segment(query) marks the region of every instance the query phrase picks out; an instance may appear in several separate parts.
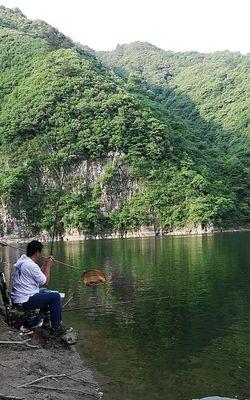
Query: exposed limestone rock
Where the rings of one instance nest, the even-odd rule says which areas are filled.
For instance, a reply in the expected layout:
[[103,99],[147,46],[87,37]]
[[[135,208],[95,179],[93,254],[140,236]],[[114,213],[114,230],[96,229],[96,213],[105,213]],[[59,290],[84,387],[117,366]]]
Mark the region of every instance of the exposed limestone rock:
[[[103,215],[107,215],[114,210],[118,210],[121,204],[124,199],[130,198],[133,191],[136,187],[137,183],[132,180],[127,166],[123,160],[124,155],[118,152],[109,152],[106,158],[95,160],[83,160],[81,163],[72,165],[67,172],[66,176],[63,183],[63,190],[69,190],[74,193],[78,193],[83,190],[93,189],[97,183],[100,185],[101,193],[101,205],[100,209]],[[17,240],[33,236],[29,227],[25,211],[20,208],[16,213],[0,199],[0,235],[7,237],[11,240]],[[57,172],[46,169],[41,172],[40,183],[46,187],[60,188],[61,178]],[[65,233],[65,238],[88,238],[92,235],[84,235],[76,230]],[[38,237],[45,241],[50,239],[48,232],[40,232]]]

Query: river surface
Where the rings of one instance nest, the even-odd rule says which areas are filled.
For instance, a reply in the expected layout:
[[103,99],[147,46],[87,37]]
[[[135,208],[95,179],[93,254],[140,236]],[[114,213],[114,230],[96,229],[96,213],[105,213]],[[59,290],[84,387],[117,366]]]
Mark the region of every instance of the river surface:
[[[54,265],[50,287],[66,293],[66,300],[74,294],[74,297],[65,309],[74,309],[64,313],[64,322],[78,329],[80,338],[76,348],[103,383],[104,400],[190,400],[213,396],[236,398],[239,400],[250,399],[250,232],[199,236],[123,239],[57,243],[55,247],[54,258],[78,267],[74,269],[60,265]],[[107,274],[113,274],[110,284],[96,287],[86,287],[82,278],[83,271],[90,268],[99,268]],[[45,254],[50,245],[45,245]]]

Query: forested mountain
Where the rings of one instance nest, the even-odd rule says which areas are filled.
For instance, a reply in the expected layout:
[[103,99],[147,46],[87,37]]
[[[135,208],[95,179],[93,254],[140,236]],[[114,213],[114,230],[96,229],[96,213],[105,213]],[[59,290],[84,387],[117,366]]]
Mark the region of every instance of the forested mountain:
[[[24,236],[51,232],[55,220],[56,206],[60,198],[57,220],[60,233],[74,229],[96,235],[101,232],[135,230],[142,225],[154,224],[156,229],[170,230],[189,225],[241,225],[246,219],[248,211],[247,188],[247,172],[245,152],[245,108],[238,108],[236,121],[232,128],[226,128],[228,123],[220,107],[215,121],[206,110],[202,113],[202,97],[196,98],[195,82],[188,88],[194,96],[188,97],[183,79],[179,82],[180,74],[188,74],[189,68],[195,68],[200,64],[192,59],[198,57],[203,64],[205,55],[180,55],[172,53],[172,62],[162,63],[162,69],[157,63],[143,62],[142,55],[138,58],[138,71],[135,63],[130,72],[129,60],[126,68],[112,61],[113,69],[106,65],[91,51],[75,43],[47,24],[41,21],[29,21],[18,9],[10,10],[0,6],[0,228],[2,235],[18,232]],[[229,89],[227,106],[233,111],[232,101],[244,102],[242,78],[246,64],[241,55],[233,55],[231,68],[234,72],[234,90]],[[199,89],[207,84],[212,68],[216,77],[220,76],[212,60],[209,73],[202,70]],[[164,52],[147,44],[148,48],[164,59]],[[212,106],[217,100],[212,87],[208,100]],[[101,54],[106,63],[112,54]],[[178,110],[182,101],[186,112]],[[228,73],[228,82],[233,79]],[[195,117],[190,119],[190,110]]]
[[169,112],[173,115],[180,117],[196,138],[203,142],[204,150],[202,154],[203,162],[209,165],[210,170],[215,177],[222,182],[231,196],[235,196],[237,212],[229,215],[231,220],[247,219],[249,215],[249,125],[250,105],[249,101],[250,89],[249,69],[250,65],[250,56],[227,51],[205,54],[195,52],[177,53],[160,49],[148,43],[135,42],[127,45],[118,45],[114,51],[108,52],[99,52],[98,55],[106,65],[111,66],[127,83],[128,90],[140,96],[142,95],[163,112]]
[[189,127],[199,127],[200,119],[209,124],[218,125],[218,130],[233,132],[238,136],[246,136],[249,107],[249,76],[250,56],[227,51],[208,54],[202,54],[194,52],[178,53],[164,51],[148,43],[135,42],[127,45],[118,46],[113,52],[100,52],[99,56],[105,63],[112,66],[129,81],[138,79],[137,85],[145,85],[152,90],[155,98],[165,104],[167,109],[184,118]]

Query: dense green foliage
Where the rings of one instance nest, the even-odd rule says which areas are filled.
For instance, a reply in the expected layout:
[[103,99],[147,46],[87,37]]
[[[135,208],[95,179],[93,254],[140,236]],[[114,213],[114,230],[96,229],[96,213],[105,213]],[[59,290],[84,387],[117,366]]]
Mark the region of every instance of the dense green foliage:
[[[130,89],[134,86],[134,89],[144,89],[144,93],[163,103],[169,111],[173,112],[183,118],[189,127],[203,128],[213,131],[217,128],[217,133],[223,130],[227,132],[234,132],[236,137],[246,136],[249,106],[248,98],[249,94],[249,77],[248,73],[250,57],[228,51],[209,54],[200,54],[195,52],[181,53],[166,52],[147,43],[136,42],[128,45],[118,46],[114,52],[98,53],[104,62],[112,66],[126,78]],[[131,79],[134,83],[131,88]]]
[[32,21],[27,19],[23,14],[20,9],[16,8],[12,10],[8,9],[3,6],[0,6],[0,27],[13,29],[20,32],[22,36],[26,35],[30,37],[37,38],[44,38],[51,48],[68,47],[75,46],[71,39],[67,38],[56,29],[51,26],[43,21],[37,20]]
[[[189,224],[204,225],[228,220],[231,215],[245,218],[247,211],[247,173],[244,154],[239,137],[243,141],[246,122],[244,118],[245,107],[238,107],[234,127],[242,134],[232,135],[230,140],[217,126],[223,122],[227,127],[234,112],[233,105],[228,101],[227,118],[223,118],[223,112],[219,113],[212,125],[209,112],[200,110],[203,92],[196,98],[196,90],[193,95],[192,112],[196,119],[194,124],[188,117],[192,102],[183,114],[172,112],[178,102],[185,102],[185,86],[176,88],[179,75],[172,79],[168,66],[160,68],[155,60],[145,74],[128,74],[125,68],[118,74],[103,65],[92,53],[77,45],[53,28],[41,21],[28,21],[19,10],[10,10],[0,7],[0,195],[3,209],[23,223],[30,233],[38,233],[42,230],[51,232],[55,219],[55,206],[60,196],[58,223],[61,233],[66,229],[75,229],[96,234],[104,230],[118,230],[137,229],[140,225],[154,223],[158,228],[179,227]],[[240,78],[234,70],[233,90],[223,91],[226,100],[238,96],[241,100],[245,95],[245,88],[240,79],[245,69],[235,55],[233,66],[241,71]],[[103,167],[98,176],[89,181],[85,175],[75,173],[83,164],[88,166],[101,163]],[[188,69],[184,69],[185,57],[181,56],[178,66],[178,57],[172,53],[176,71],[188,74]],[[199,88],[206,87],[211,71],[203,67]],[[131,185],[124,191],[121,171],[125,168]],[[106,210],[103,203],[105,195],[108,199],[117,198],[114,206]],[[0,221],[3,232],[11,232],[14,228]],[[219,99],[212,93],[208,101],[211,106]],[[196,65],[191,56],[186,56],[191,69]],[[117,155],[110,164],[110,154]],[[196,55],[202,61],[205,55]],[[229,153],[228,147],[236,149]],[[158,49],[154,48],[153,54],[157,54]],[[161,73],[166,77],[161,80]]]
[[[193,222],[200,212],[205,216],[204,205],[210,203],[205,209],[213,215],[235,224],[246,221],[249,216],[249,92],[249,55],[245,56],[227,51],[208,54],[200,54],[195,52],[177,53],[162,50],[147,43],[134,42],[128,45],[117,46],[113,52],[99,52],[99,56],[107,65],[111,66],[126,80],[128,90],[133,93],[144,97],[148,103],[155,104],[155,109],[162,114],[170,113],[180,117],[188,127],[193,146],[192,160],[196,169],[205,181],[206,190],[210,200],[203,198],[197,209],[195,203],[199,195],[191,206]],[[219,207],[214,195],[226,199],[225,208],[218,213],[214,209]],[[199,148],[200,152],[194,152]]]

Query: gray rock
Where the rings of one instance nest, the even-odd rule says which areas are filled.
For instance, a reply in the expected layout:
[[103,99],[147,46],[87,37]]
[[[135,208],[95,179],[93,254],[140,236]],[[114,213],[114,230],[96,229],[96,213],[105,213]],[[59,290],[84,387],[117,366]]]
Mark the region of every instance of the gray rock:
[[230,398],[215,396],[210,396],[212,397],[208,397],[199,399],[191,399],[194,400],[237,400],[234,398],[235,399]]

